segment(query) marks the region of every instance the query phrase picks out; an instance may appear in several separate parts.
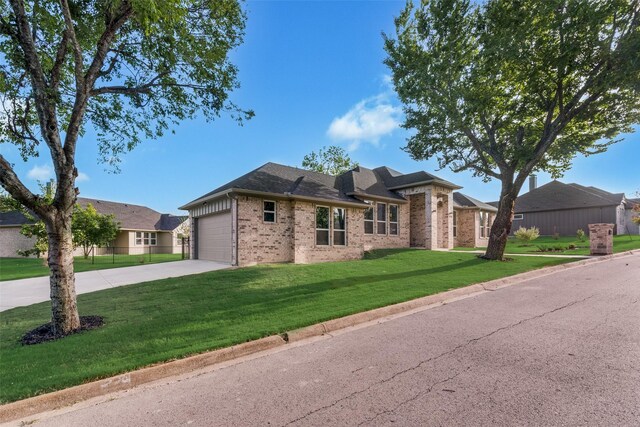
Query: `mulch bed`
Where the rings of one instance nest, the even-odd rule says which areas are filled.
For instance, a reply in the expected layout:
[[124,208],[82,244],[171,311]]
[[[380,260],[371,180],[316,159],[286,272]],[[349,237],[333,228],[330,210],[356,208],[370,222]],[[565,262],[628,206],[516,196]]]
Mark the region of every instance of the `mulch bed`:
[[104,319],[100,316],[80,316],[80,328],[68,334],[54,334],[51,322],[40,326],[30,331],[23,336],[20,341],[22,345],[32,345],[63,338],[66,336],[75,334],[80,332],[100,328],[104,323]]

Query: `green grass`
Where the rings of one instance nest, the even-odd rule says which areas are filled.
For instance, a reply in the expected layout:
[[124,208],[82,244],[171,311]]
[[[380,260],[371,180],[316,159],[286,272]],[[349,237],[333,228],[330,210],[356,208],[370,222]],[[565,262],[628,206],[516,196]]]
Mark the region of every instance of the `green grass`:
[[[580,242],[576,237],[570,237],[560,236],[557,240],[550,236],[542,236],[526,245],[523,245],[513,237],[510,237],[506,248],[506,253],[513,254],[555,254],[578,255],[590,255],[588,235],[584,242]],[[622,252],[635,249],[640,249],[640,235],[618,235],[613,237],[614,242],[613,247],[614,253]],[[539,246],[543,246],[550,247],[561,246],[566,249],[560,251],[541,252]],[[456,250],[482,250],[485,248],[476,248],[456,247]],[[568,245],[574,245],[576,249],[567,249]]]
[[0,402],[7,402],[105,377],[151,364],[252,340],[347,315],[533,269],[570,261],[556,258],[522,257],[510,262],[491,262],[478,259],[475,255],[418,250],[385,250],[371,253],[364,260],[310,265],[266,265],[155,281],[80,295],[78,299],[80,315],[103,315],[106,323],[102,328],[34,346],[21,346],[18,341],[24,333],[49,320],[49,303],[44,303],[13,309],[0,314]]
[[[182,254],[142,254],[140,255],[116,255],[114,264],[112,256],[96,256],[93,264],[91,258],[85,259],[81,256],[75,257],[74,264],[75,272],[82,272],[87,271],[132,266],[146,264],[182,260]],[[45,264],[47,260],[40,258],[26,258],[0,258],[0,281],[12,280],[49,275],[49,269]]]

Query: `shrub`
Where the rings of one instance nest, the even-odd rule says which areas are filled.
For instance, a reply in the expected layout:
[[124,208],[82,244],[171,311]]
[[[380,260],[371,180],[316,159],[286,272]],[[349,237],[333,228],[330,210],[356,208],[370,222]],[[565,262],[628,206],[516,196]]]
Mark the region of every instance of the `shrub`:
[[568,249],[572,250],[577,248],[576,245],[572,244],[570,244],[569,246],[568,244]]
[[586,238],[585,232],[581,229],[578,229],[576,233],[576,235],[577,239],[581,242],[584,242]]
[[552,236],[552,237],[554,240],[558,240],[560,238],[560,234],[558,232],[554,232]]
[[517,240],[519,240],[523,245],[527,245],[530,242],[538,238],[539,236],[539,229],[536,227],[532,227],[528,229],[521,226],[514,234]]
[[539,252],[545,252],[549,250],[550,248],[546,245],[538,245],[536,246]]
[[553,246],[553,249],[556,251],[562,251],[566,250],[566,247],[563,245],[557,244]]

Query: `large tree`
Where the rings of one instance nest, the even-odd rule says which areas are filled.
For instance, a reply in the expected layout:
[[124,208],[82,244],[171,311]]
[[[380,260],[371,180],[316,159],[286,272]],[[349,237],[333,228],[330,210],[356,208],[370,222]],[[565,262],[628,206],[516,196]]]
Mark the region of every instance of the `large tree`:
[[314,151],[304,156],[302,163],[302,168],[310,170],[335,176],[350,170],[358,166],[357,162],[352,161],[350,157],[344,148],[337,146],[330,146],[321,148],[317,153]]
[[489,0],[472,5],[468,0],[425,0],[418,6],[409,4],[396,20],[396,37],[385,36],[386,63],[391,69],[396,90],[405,107],[405,128],[415,130],[405,148],[414,159],[437,158],[441,167],[449,167],[456,172],[467,170],[486,180],[496,179],[501,182],[500,204],[491,230],[485,258],[502,259],[512,224],[515,200],[527,177],[535,171],[547,171],[558,177],[570,167],[571,161],[577,154],[588,155],[604,151],[619,134],[632,131],[632,124],[640,122],[640,8],[638,0],[520,0]]
[[209,120],[226,111],[239,120],[247,118],[253,113],[241,110],[228,101],[228,93],[237,86],[237,68],[229,62],[228,53],[241,43],[246,17],[238,0],[9,0],[0,4],[0,90],[3,111],[0,118],[0,141],[17,145],[24,160],[42,151],[50,154],[56,177],[55,195],[50,205],[31,192],[17,176],[11,163],[0,154],[0,183],[14,198],[44,221],[48,232],[52,322],[56,334],[63,335],[79,328],[73,269],[71,219],[78,192],[74,182],[78,174],[75,163],[78,141],[89,126],[95,131],[101,159],[115,168],[120,155],[143,140],[158,137],[171,126],[200,112]]

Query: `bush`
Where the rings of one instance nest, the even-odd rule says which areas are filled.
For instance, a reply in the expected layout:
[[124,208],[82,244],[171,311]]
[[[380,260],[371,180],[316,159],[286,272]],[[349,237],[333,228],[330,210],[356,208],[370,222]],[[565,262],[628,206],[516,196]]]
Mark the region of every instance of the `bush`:
[[530,242],[538,238],[539,236],[539,229],[536,227],[532,227],[528,229],[521,226],[514,234],[517,240],[519,240],[523,245],[527,245]]
[[560,236],[560,235],[558,232],[554,232],[552,236],[553,239],[555,240],[559,240]]
[[536,246],[539,252],[545,252],[551,249],[546,245],[538,245]]
[[586,238],[586,234],[585,233],[582,229],[578,229],[576,233],[576,235],[577,239],[581,242],[584,242]]

